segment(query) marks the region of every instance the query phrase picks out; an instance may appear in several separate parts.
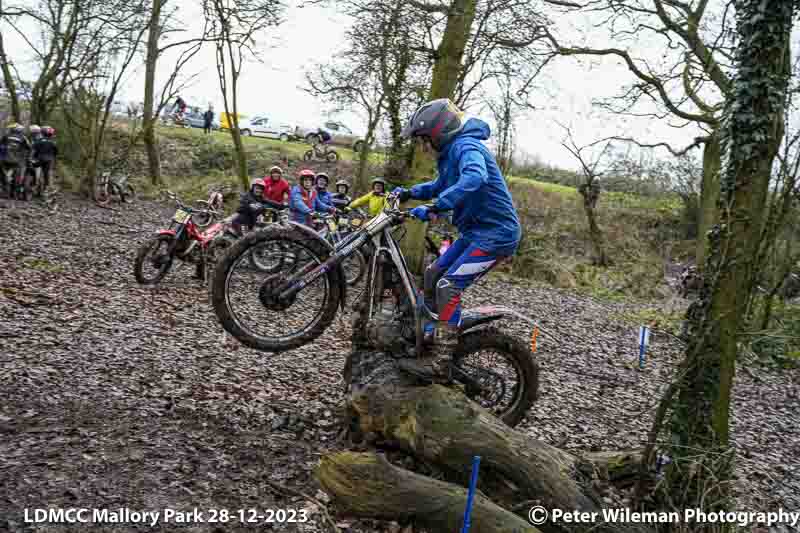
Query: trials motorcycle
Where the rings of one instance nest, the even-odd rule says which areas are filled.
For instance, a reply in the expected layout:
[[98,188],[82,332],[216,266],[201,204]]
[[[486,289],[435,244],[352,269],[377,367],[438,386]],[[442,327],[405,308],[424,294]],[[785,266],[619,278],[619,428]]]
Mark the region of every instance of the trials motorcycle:
[[[366,288],[354,307],[353,344],[380,349],[397,357],[419,356],[431,348],[424,338],[424,320],[438,320],[437,315],[426,306],[403,257],[394,232],[410,216],[408,211],[399,209],[399,196],[390,193],[385,210],[335,245],[325,240],[310,228],[293,222],[273,224],[238,240],[220,257],[210,281],[211,299],[215,313],[225,330],[245,345],[261,351],[277,353],[305,345],[319,337],[333,322],[338,310],[345,311],[347,285],[342,263],[358,251],[371,248],[368,262]],[[528,344],[497,329],[481,327],[507,316],[535,325],[532,319],[504,306],[485,306],[463,311],[458,345],[450,364],[446,384],[462,388],[467,396],[490,410],[510,426],[518,424],[538,396],[538,366]],[[248,257],[262,247],[271,250],[293,251],[292,266],[268,275],[248,267]],[[497,357],[490,365],[485,362],[486,353]]]

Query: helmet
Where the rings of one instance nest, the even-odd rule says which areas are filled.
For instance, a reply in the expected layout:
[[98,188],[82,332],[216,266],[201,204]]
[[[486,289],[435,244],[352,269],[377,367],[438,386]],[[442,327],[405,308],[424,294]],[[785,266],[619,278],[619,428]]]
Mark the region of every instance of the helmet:
[[319,181],[322,179],[326,180],[325,181],[325,186],[328,187],[326,186],[330,183],[330,179],[329,176],[325,173],[320,173],[316,175],[315,179],[315,183],[318,187],[319,185]]
[[42,128],[42,132],[43,136],[48,138],[56,136],[55,135],[55,129],[49,126],[45,126],[43,127]]
[[298,181],[301,186],[305,187],[304,183],[306,178],[310,179],[313,183],[315,179],[315,175],[313,171],[309,169],[303,169],[298,175]]
[[261,187],[262,189],[266,189],[266,185],[263,179],[256,179],[251,182],[250,192],[251,190],[251,192],[257,187]]
[[383,189],[383,192],[385,192],[387,187],[386,181],[383,178],[379,177],[375,177],[371,182],[372,188],[374,189],[375,184],[381,184]]
[[37,134],[41,132],[41,127],[37,125],[34,124],[29,127],[29,132],[32,134]]
[[449,142],[462,128],[464,114],[451,100],[444,98],[431,101],[423,105],[415,111],[408,123],[401,133],[401,137],[407,139],[415,137],[425,137],[429,138],[433,147],[438,151]]
[[282,169],[278,166],[272,166],[269,170],[268,175],[270,176],[275,172],[276,172],[282,175],[283,173]]
[[338,180],[335,185],[337,190],[338,190],[339,187],[342,186],[346,187],[346,192],[348,191],[350,186],[348,182],[345,180]]

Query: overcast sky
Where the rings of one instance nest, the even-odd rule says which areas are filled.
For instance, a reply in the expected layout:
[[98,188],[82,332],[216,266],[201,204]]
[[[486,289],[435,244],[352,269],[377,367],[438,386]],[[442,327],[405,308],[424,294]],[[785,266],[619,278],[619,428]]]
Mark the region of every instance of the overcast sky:
[[[599,58],[593,61],[563,58],[550,64],[537,84],[539,88],[530,102],[538,109],[517,116],[518,147],[526,153],[537,156],[544,162],[561,167],[576,168],[576,162],[560,144],[564,131],[556,125],[555,120],[573,126],[579,143],[586,143],[611,135],[635,135],[644,140],[672,142],[676,145],[689,144],[697,131],[688,129],[677,130],[660,121],[612,118],[591,108],[592,99],[617,94],[622,86],[632,80],[626,68],[613,59]],[[246,65],[240,81],[239,106],[244,114],[264,114],[286,123],[312,126],[327,117],[340,119],[358,133],[364,133],[364,118],[353,112],[328,115],[326,105],[303,91],[305,71],[316,62],[323,62],[344,46],[344,34],[349,20],[331,9],[316,6],[302,8],[292,5],[286,12],[286,22],[271,33],[260,36],[263,63],[252,62]],[[213,49],[207,48],[201,52],[185,70],[185,74],[196,73],[200,76],[182,95],[190,105],[206,106],[211,101],[218,112],[223,108],[216,72]],[[1,27],[8,51],[27,76],[33,73],[31,55],[23,40],[7,27]],[[128,77],[120,99],[140,101],[143,96],[144,67],[140,64]],[[169,3],[180,5],[179,15],[189,29],[197,27],[201,20],[198,2],[177,0]],[[168,55],[159,65],[160,80],[164,80],[171,68]]]

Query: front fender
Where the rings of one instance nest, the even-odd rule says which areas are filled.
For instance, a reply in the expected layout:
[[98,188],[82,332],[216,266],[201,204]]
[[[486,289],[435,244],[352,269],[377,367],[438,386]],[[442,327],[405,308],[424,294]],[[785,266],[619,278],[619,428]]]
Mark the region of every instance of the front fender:
[[175,230],[171,229],[164,229],[157,231],[158,236],[159,235],[168,235],[175,236],[176,234]]
[[[314,230],[303,224],[292,221],[288,221],[288,225],[292,226],[292,229],[303,235],[322,243],[330,252],[332,255],[335,251],[335,248],[328,241],[324,239],[316,232]],[[340,291],[340,307],[342,311],[345,311],[345,307],[347,292],[346,278],[343,269],[342,263],[338,264],[334,272],[334,275],[337,279],[337,284]]]

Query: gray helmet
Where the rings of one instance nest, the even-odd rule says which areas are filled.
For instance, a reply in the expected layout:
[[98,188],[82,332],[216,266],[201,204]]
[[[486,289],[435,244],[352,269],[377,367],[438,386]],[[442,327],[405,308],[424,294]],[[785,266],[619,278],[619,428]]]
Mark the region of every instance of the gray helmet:
[[447,144],[461,129],[463,125],[463,113],[451,100],[444,98],[427,102],[414,112],[408,123],[401,133],[401,137],[407,139],[415,137],[426,137],[430,139],[433,147],[438,150]]
[[336,182],[335,186],[337,190],[341,186],[345,186],[348,191],[350,186],[349,183],[345,180],[340,180]]

